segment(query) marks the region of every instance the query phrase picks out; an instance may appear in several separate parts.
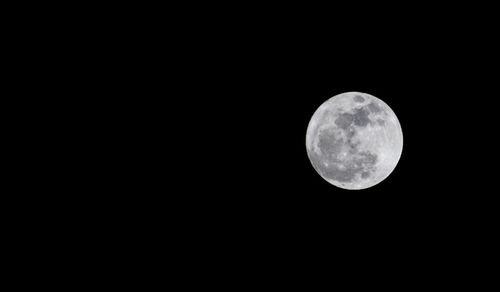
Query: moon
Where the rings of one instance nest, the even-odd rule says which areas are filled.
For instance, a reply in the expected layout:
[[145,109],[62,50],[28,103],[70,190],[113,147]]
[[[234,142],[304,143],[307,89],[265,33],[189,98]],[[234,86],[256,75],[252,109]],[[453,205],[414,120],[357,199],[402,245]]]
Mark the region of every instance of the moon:
[[334,186],[350,190],[357,190],[369,188],[385,180],[392,172],[398,163],[402,153],[403,143],[402,129],[398,119],[393,111],[385,102],[370,94],[358,92],[345,92],[332,97],[319,106],[313,115],[308,125],[306,137],[306,148],[309,159],[313,167],[322,178]]

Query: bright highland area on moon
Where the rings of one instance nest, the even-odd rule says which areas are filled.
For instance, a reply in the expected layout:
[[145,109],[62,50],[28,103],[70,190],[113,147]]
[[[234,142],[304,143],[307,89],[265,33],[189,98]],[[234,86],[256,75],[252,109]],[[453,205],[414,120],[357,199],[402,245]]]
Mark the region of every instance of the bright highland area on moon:
[[389,176],[396,166],[402,153],[403,139],[401,126],[395,114],[388,105],[379,99],[369,94],[357,92],[349,92],[336,95],[325,102],[316,110],[309,123],[306,138],[306,145],[308,156],[315,170],[328,182],[341,188],[355,190],[368,188],[377,184]]

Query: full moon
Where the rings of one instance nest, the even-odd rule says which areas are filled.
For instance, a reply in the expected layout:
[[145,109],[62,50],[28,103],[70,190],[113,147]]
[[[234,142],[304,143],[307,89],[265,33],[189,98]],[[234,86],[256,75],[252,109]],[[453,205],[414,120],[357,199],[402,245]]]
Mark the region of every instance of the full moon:
[[327,100],[315,111],[308,125],[306,137],[306,145],[307,153],[312,165],[318,174],[329,183],[343,189],[354,190],[366,189],[379,183],[388,177],[396,166],[402,154],[403,138],[401,126],[395,114],[389,106],[378,98],[369,94],[358,92],[347,92],[335,96]]

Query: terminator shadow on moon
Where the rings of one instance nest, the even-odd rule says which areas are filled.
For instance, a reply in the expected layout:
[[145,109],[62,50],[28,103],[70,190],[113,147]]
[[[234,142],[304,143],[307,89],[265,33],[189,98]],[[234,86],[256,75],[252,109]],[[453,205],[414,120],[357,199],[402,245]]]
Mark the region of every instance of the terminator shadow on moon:
[[396,166],[402,154],[403,138],[401,126],[395,114],[390,107],[381,100],[369,94],[357,92],[348,92],[334,96],[323,103],[312,116],[307,129],[306,142],[307,153],[313,167],[320,176],[331,184],[344,189],[357,190],[371,187],[379,183],[389,176]]

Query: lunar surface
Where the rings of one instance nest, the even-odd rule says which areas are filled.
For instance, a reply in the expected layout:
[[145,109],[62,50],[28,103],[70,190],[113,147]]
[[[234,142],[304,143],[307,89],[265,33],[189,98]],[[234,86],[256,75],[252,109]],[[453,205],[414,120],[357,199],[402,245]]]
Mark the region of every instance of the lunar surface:
[[322,104],[313,115],[308,126],[306,138],[306,149],[312,165],[319,175],[331,184],[344,189],[356,190],[369,188],[379,183],[389,176],[396,166],[402,154],[403,138],[401,126],[395,114],[390,107],[381,100],[369,94],[357,92],[349,92],[334,96]]

